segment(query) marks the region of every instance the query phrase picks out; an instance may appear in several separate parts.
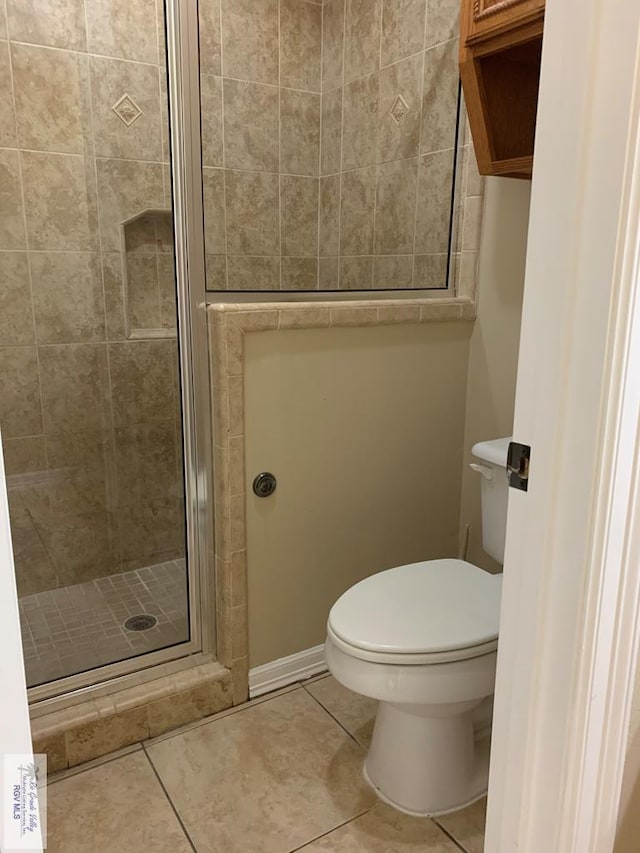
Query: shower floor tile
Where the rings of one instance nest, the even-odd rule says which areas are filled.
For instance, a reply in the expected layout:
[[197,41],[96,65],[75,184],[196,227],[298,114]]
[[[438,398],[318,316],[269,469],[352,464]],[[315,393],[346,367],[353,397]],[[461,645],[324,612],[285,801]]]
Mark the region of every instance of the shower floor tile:
[[[32,686],[189,640],[188,623],[186,561],[179,559],[79,584],[24,596],[19,601],[27,683]],[[156,625],[146,630],[137,632],[126,629],[123,622],[141,613],[156,617]]]
[[380,802],[362,781],[363,744],[375,716],[375,703],[348,691],[328,676],[257,700],[149,741],[130,754],[105,757],[102,764],[75,768],[49,780],[49,853],[90,853],[138,849],[142,843],[155,849],[215,853],[415,853],[483,853],[485,802],[435,820],[409,817]]

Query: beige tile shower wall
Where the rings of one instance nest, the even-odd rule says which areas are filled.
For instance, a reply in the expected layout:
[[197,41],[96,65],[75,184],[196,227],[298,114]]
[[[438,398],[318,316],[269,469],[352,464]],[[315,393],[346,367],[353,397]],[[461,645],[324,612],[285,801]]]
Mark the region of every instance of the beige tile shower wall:
[[304,0],[202,0],[200,7],[201,88],[205,218],[208,289],[240,290],[316,289],[318,278],[318,218],[322,5]]
[[170,208],[162,8],[155,0],[7,0],[6,21],[0,23],[0,413],[10,485],[12,518],[20,592],[35,592],[179,555],[182,550],[182,508],[175,340],[126,340],[120,223],[144,210]]
[[458,82],[457,63],[458,2],[450,0],[328,0],[323,4],[298,0],[202,0],[201,7],[201,95],[208,289],[215,290],[303,290],[442,287],[446,280]]
[[323,7],[323,55],[319,250],[321,287],[342,289],[444,287],[446,282],[455,142],[456,138],[458,1],[454,0],[328,0]]
[[472,563],[494,571],[500,568],[482,549],[480,490],[479,475],[468,467],[472,459],[470,451],[475,442],[509,436],[512,432],[523,293],[530,192],[530,182],[496,178],[487,179],[481,246],[478,269],[477,317],[470,344],[466,410],[460,526],[463,539],[467,526],[469,535],[467,557]]

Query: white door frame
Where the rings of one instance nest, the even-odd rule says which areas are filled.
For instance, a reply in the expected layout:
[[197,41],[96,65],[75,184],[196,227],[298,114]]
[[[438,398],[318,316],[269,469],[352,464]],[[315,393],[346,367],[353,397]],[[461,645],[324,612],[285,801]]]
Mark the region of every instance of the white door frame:
[[[2,447],[2,441],[0,435],[0,688],[1,692],[0,731],[0,794],[0,842],[2,842],[4,822],[10,807],[9,790],[3,778],[3,757],[8,754],[22,754],[33,755],[21,632],[10,526],[8,501]],[[31,838],[31,851],[42,850],[40,833]]]
[[636,665],[640,604],[640,299],[640,99],[639,44],[640,4],[631,0],[548,0],[546,18],[514,429],[514,439],[532,445],[529,491],[510,494],[485,853],[609,853],[613,848]]

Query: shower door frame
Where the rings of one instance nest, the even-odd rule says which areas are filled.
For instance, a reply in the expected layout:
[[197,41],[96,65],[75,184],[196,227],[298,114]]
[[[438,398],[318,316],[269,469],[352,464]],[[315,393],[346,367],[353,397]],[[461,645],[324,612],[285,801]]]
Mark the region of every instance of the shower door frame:
[[[182,410],[186,543],[190,637],[188,641],[28,688],[29,703],[37,715],[70,704],[70,699],[84,700],[92,695],[135,685],[166,674],[168,670],[181,670],[215,658],[216,647],[214,561],[212,418],[206,312],[204,227],[200,112],[199,25],[197,0],[165,0],[170,158],[178,321],[178,343]],[[162,665],[161,674],[153,670]]]

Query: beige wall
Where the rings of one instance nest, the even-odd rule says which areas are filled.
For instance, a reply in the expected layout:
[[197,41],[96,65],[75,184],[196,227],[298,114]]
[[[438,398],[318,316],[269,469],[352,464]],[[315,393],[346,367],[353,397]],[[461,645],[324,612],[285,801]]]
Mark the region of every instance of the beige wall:
[[460,522],[461,538],[469,525],[469,545],[467,556],[470,562],[494,571],[500,567],[482,551],[479,477],[467,465],[472,460],[470,449],[476,442],[510,435],[512,430],[524,278],[524,271],[530,192],[530,182],[493,178],[486,181],[482,238],[479,258],[478,281],[478,313],[470,343],[468,377],[467,382]]
[[[385,568],[417,560],[456,555],[470,323],[460,322],[366,328],[267,332],[245,336],[245,415],[250,667],[323,643],[328,610],[339,595],[359,579]],[[249,491],[254,475],[269,469],[279,478],[274,497],[261,501]]]

